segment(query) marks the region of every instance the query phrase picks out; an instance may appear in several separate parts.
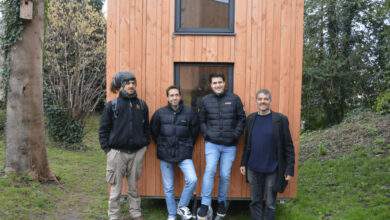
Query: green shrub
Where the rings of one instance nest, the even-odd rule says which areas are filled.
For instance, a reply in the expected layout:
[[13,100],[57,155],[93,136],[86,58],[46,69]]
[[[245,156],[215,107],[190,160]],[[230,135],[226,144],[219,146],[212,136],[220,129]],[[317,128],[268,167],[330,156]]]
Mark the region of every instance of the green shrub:
[[386,91],[380,94],[377,98],[374,106],[374,110],[379,113],[381,114],[385,114],[390,113],[390,90],[386,90]]
[[327,153],[327,149],[324,143],[320,143],[318,147],[318,152],[319,156],[323,156],[327,155],[328,151]]
[[3,133],[5,129],[6,121],[6,109],[0,109],[0,132]]
[[325,113],[322,109],[318,108],[310,107],[312,108],[303,108],[302,111],[302,121],[304,121],[304,125],[303,130],[304,131],[316,130],[324,128],[327,126],[326,121],[326,117]]
[[46,107],[45,111],[47,119],[46,127],[49,135],[52,140],[60,145],[60,147],[72,150],[84,150],[85,148],[82,142],[84,135],[84,124],[82,121],[78,121],[71,118],[67,110],[63,108],[56,106],[52,105]]

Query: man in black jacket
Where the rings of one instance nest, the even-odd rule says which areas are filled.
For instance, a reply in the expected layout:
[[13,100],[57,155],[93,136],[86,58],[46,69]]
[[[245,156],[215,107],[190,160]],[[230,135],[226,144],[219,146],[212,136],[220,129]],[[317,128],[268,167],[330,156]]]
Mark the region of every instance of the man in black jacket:
[[205,96],[201,102],[199,114],[201,129],[205,139],[205,146],[206,166],[203,178],[202,189],[202,197],[201,206],[197,214],[198,219],[205,219],[210,209],[212,192],[214,183],[214,179],[218,163],[220,168],[220,177],[218,191],[218,204],[217,215],[223,218],[226,214],[226,203],[230,182],[231,168],[235,159],[236,153],[236,146],[245,126],[245,114],[241,100],[237,95],[225,91],[225,78],[223,74],[219,73],[212,73],[209,78],[210,85],[213,93]]
[[149,127],[148,108],[145,102],[137,97],[136,88],[136,78],[132,73],[126,72],[118,72],[114,77],[112,82],[111,89],[114,93],[119,90],[119,97],[107,103],[101,118],[101,122],[99,132],[99,140],[102,148],[107,154],[107,166],[106,181],[111,185],[110,190],[108,213],[109,219],[119,219],[120,209],[119,199],[121,194],[122,184],[122,178],[126,175],[128,183],[128,197],[130,205],[129,210],[131,217],[138,220],[142,219],[140,204],[141,200],[138,194],[137,184],[142,168],[142,164],[146,148],[149,143],[150,136]]
[[[258,112],[253,113],[248,116],[244,134],[245,138],[245,146],[240,169],[241,173],[246,176],[250,184],[251,194],[251,199],[250,208],[252,220],[263,220],[261,219],[271,220],[275,219],[276,200],[277,192],[283,192],[287,186],[287,182],[294,176],[294,149],[289,128],[288,118],[282,114],[271,111],[270,107],[271,101],[271,93],[266,89],[261,89],[256,94],[256,100]],[[265,205],[263,200],[265,197]]]
[[[168,220],[175,220],[177,214],[183,219],[191,219],[192,215],[188,206],[196,185],[197,177],[192,159],[193,147],[199,132],[199,124],[197,116],[190,108],[184,105],[181,99],[181,92],[179,88],[175,86],[169,86],[166,91],[168,105],[157,110],[154,114],[151,121],[151,129],[153,138],[157,144],[157,156],[160,160],[160,165],[165,196],[168,212]],[[174,166],[176,163],[184,174],[185,184],[177,209],[176,206],[174,191]]]

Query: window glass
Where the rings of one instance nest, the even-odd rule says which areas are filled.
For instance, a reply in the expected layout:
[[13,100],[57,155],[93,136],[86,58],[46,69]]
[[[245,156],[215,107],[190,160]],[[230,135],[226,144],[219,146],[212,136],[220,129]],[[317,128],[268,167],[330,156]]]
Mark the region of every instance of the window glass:
[[176,0],[176,20],[176,31],[179,32],[233,32],[233,0]]
[[226,91],[232,91],[232,76],[233,66],[230,64],[193,64],[181,63],[179,64],[175,64],[175,84],[181,87],[182,93],[182,97],[185,104],[197,110],[199,104],[202,97],[212,92],[210,86],[208,79],[209,75],[216,72],[225,74]]

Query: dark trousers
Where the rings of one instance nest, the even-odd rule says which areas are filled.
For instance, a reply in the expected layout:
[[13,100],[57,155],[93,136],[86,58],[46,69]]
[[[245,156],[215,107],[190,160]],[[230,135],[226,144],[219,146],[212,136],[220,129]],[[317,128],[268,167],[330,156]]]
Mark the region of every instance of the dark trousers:
[[275,220],[276,200],[277,193],[274,189],[275,182],[276,184],[277,175],[276,171],[272,173],[261,173],[253,171],[248,168],[248,179],[250,184],[251,198],[250,208],[251,214],[251,220]]

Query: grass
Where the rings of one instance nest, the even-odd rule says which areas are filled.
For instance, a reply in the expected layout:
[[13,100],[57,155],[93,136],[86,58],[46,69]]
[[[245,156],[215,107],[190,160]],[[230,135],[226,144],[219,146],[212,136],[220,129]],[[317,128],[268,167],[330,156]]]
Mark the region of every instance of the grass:
[[[335,151],[332,142],[326,142],[330,138],[323,134],[340,135],[342,124],[333,129],[339,129],[336,133],[329,130],[310,133],[302,135],[302,151],[306,151],[307,156],[304,161],[300,163],[299,172],[298,194],[297,198],[278,205],[277,212],[277,219],[348,219],[352,220],[365,219],[383,220],[390,219],[390,164],[388,136],[384,135],[374,124],[369,124],[366,117],[364,122],[348,122],[351,128],[362,127],[367,130],[365,137],[371,140],[350,143],[344,142],[343,149],[347,148],[345,143],[349,144],[348,151]],[[107,189],[104,181],[105,169],[105,156],[99,147],[97,134],[98,122],[98,116],[92,116],[87,123],[84,143],[87,147],[86,151],[74,152],[58,148],[48,141],[48,156],[52,171],[61,178],[64,188],[49,184],[40,184],[31,180],[28,176],[0,175],[0,219],[106,219],[107,201]],[[142,204],[145,219],[166,219],[166,214],[165,200],[143,199]],[[230,206],[229,219],[234,220],[249,219],[248,202],[233,201]],[[4,164],[4,138],[0,140],[0,163]],[[126,216],[126,204],[123,202],[122,211]],[[378,121],[389,120],[387,118],[378,118]],[[349,133],[354,132],[350,129],[344,129]],[[349,123],[359,123],[354,127]],[[361,129],[358,134],[363,134]]]
[[[0,219],[40,219],[44,216],[50,219],[66,218],[71,219],[106,219],[107,202],[106,185],[104,182],[105,168],[105,155],[100,151],[97,139],[98,118],[95,116],[89,119],[84,143],[89,147],[85,152],[75,152],[69,151],[55,147],[53,142],[47,141],[48,145],[48,156],[51,169],[61,180],[65,189],[61,189],[55,185],[39,184],[30,180],[26,177],[22,178],[7,177],[3,176],[0,179],[0,213]],[[4,162],[4,140],[1,141],[0,164]]]
[[356,147],[355,152],[340,158],[325,161],[321,161],[314,159],[310,159],[303,164],[299,171],[299,186],[297,199],[288,202],[278,213],[281,219],[377,219],[390,219],[390,160],[389,156],[383,157],[378,157],[370,151],[362,148]]

